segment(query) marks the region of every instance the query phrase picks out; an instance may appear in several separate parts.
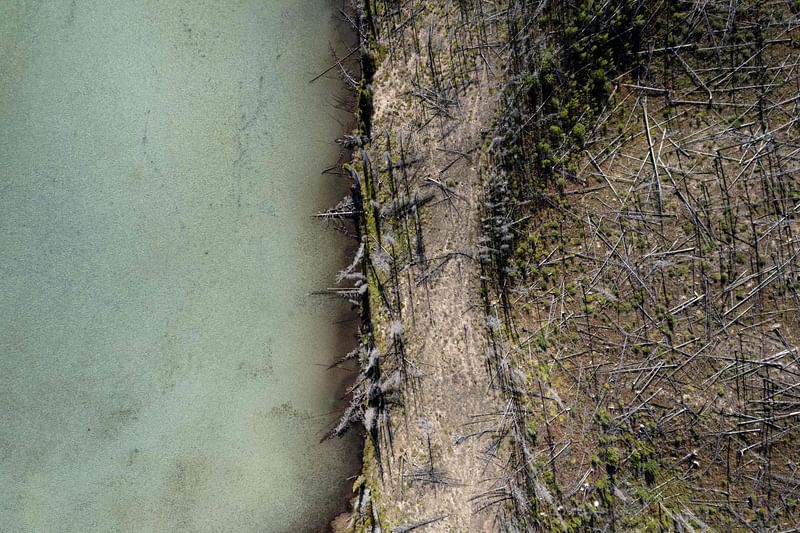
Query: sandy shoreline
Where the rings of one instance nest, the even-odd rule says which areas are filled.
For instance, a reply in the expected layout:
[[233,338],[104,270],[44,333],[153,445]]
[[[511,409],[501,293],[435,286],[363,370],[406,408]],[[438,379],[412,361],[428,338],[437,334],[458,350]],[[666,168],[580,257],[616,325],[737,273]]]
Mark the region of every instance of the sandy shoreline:
[[[494,108],[486,75],[458,94],[459,105],[449,117],[429,118],[437,113],[413,95],[414,87],[408,82],[426,58],[411,54],[407,63],[394,58],[380,61],[388,44],[380,33],[365,40],[370,59],[380,63],[371,80],[365,81],[360,99],[370,98],[369,106],[361,107],[358,117],[364,124],[364,107],[370,110],[371,141],[355,149],[352,167],[359,178],[365,211],[361,224],[368,252],[363,274],[369,287],[366,299],[369,309],[362,342],[369,353],[361,353],[361,363],[368,375],[360,388],[379,386],[391,407],[381,412],[379,406],[365,408],[360,423],[368,426],[363,472],[355,487],[354,512],[336,518],[334,531],[373,531],[377,517],[384,528],[409,526],[431,520],[425,531],[491,531],[492,514],[475,513],[475,499],[491,491],[496,459],[489,451],[496,413],[502,409],[502,402],[494,390],[485,363],[485,322],[480,301],[478,247],[480,229],[481,183],[478,160],[483,140],[480,129],[490,122]],[[427,12],[417,38],[441,51],[447,46],[446,35],[431,28],[440,28],[439,16]],[[398,213],[397,205],[424,197],[428,205]],[[382,378],[368,377],[376,356],[380,361]],[[408,32],[399,38],[409,45],[414,41]],[[367,32],[370,24],[367,16],[363,22]]]

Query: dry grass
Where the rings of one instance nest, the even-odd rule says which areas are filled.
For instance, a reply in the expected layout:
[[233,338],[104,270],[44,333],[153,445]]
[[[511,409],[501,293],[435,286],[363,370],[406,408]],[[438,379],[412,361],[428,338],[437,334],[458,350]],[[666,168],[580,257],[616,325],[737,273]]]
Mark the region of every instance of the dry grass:
[[[506,209],[501,219],[514,230],[514,246],[492,309],[503,324],[503,307],[510,309],[504,326],[497,331],[508,383],[520,419],[509,424],[507,434],[518,450],[518,465],[505,493],[525,527],[577,530],[702,530],[707,528],[779,531],[800,524],[796,499],[799,482],[796,447],[800,418],[798,351],[798,208],[798,85],[797,19],[787,4],[740,4],[733,14],[728,4],[683,2],[677,7],[686,27],[671,49],[644,49],[644,66],[618,77],[607,107],[596,119],[595,136],[571,154],[579,170],[560,183],[537,182],[525,206]],[[514,497],[515,490],[534,495],[533,502]]]
[[[799,525],[797,443],[800,416],[798,223],[798,93],[797,11],[791,2],[591,2],[579,8],[568,2],[538,6],[521,0],[438,2],[371,2],[371,16],[361,20],[363,41],[378,65],[370,88],[360,88],[361,102],[369,95],[371,139],[360,138],[351,168],[363,197],[365,320],[360,357],[362,370],[349,420],[361,420],[368,431],[364,475],[356,483],[357,500],[351,523],[358,530],[438,531],[737,530],[782,531]],[[640,33],[601,36],[620,7]],[[559,71],[559,57],[574,68],[585,51],[592,73]],[[571,34],[572,9],[589,14]],[[578,38],[584,48],[567,48]]]

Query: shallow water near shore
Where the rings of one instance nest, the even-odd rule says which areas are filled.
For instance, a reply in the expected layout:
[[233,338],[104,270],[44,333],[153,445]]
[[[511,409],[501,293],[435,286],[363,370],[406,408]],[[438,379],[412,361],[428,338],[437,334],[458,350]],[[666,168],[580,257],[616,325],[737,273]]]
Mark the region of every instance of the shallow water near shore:
[[318,442],[336,420],[345,373],[325,368],[351,343],[350,332],[335,323],[348,316],[344,304],[308,294],[329,285],[342,260],[343,238],[308,216],[333,204],[342,193],[334,178],[319,173],[334,162],[338,151],[331,141],[342,131],[331,95],[343,89],[336,77],[307,82],[331,63],[329,42],[338,42],[331,0],[237,0],[233,2],[128,0],[6,0],[0,4],[0,399],[0,530],[19,532],[138,532],[151,531],[280,532],[317,530],[333,517],[346,497],[347,477],[357,469],[352,441]]

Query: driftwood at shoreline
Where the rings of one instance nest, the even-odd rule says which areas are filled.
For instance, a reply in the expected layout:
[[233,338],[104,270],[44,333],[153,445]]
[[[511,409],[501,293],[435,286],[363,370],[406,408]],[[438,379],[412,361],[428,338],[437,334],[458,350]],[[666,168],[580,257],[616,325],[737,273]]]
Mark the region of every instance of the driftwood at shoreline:
[[383,207],[380,214],[385,217],[392,217],[400,215],[422,206],[429,202],[434,198],[434,194],[431,192],[419,193],[415,192],[410,196],[399,196],[389,204]]
[[407,533],[424,527],[440,521],[446,519],[449,515],[442,515],[435,518],[425,520],[406,525],[396,527],[392,529],[392,533]]
[[315,295],[329,295],[344,296],[349,298],[354,297],[358,297],[360,294],[360,287],[347,287],[343,288],[337,287],[330,287],[323,290],[314,291],[310,294]]
[[337,60],[334,64],[327,68],[327,69],[310,80],[309,79],[309,83],[313,83],[322,77],[326,74],[338,67],[341,67],[343,62],[353,56],[353,54],[359,50],[359,46],[356,46],[349,51],[343,58]]
[[361,216],[363,212],[354,210],[350,210],[348,211],[328,211],[312,215],[313,218],[321,218],[325,219],[336,218],[356,218]]

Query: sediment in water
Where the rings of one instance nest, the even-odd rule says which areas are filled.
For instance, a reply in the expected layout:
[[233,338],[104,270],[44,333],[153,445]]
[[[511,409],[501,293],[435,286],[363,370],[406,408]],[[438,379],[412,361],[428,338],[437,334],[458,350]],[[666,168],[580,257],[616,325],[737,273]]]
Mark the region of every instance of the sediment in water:
[[0,524],[12,531],[297,531],[320,526],[338,510],[356,461],[350,452],[352,441],[317,444],[335,415],[346,376],[326,369],[344,350],[350,331],[331,324],[348,312],[345,303],[310,296],[340,267],[344,241],[308,217],[340,196],[328,176],[318,175],[338,154],[332,141],[340,132],[327,99],[342,87],[334,77],[308,85],[309,77],[329,63],[328,41],[336,7],[327,0],[298,2],[154,3],[144,0],[86,5],[79,2],[5,2],[0,29],[4,41],[0,85],[1,140],[0,257],[0,404]]

